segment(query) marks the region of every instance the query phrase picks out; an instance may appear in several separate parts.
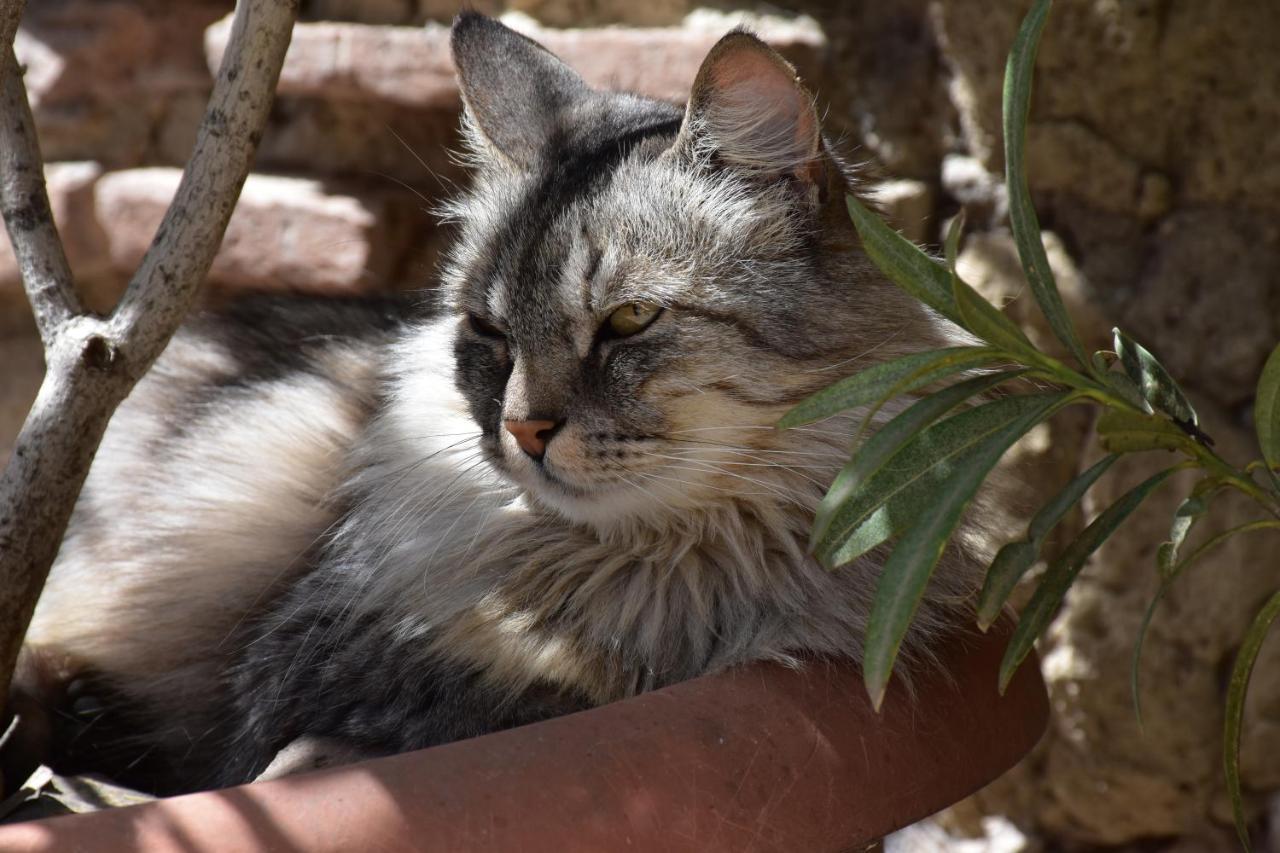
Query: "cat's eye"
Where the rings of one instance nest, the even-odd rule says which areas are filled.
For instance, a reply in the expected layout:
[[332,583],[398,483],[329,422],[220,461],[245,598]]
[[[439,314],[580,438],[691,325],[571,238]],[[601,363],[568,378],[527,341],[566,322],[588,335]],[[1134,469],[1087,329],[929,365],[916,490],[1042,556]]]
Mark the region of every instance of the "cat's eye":
[[608,332],[614,337],[625,337],[634,335],[642,331],[654,322],[663,310],[662,306],[649,302],[640,301],[625,304],[614,310],[609,316],[606,324]]
[[472,331],[479,335],[484,337],[505,339],[505,334],[502,330],[492,323],[484,318],[474,314],[467,314],[468,324]]

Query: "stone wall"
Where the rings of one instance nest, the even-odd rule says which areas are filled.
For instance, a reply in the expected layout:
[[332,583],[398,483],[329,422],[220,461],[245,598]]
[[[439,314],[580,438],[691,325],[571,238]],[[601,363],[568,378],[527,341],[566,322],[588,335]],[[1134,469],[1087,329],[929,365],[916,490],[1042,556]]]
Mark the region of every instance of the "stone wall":
[[[1058,0],[1041,49],[1029,134],[1031,183],[1061,286],[1089,344],[1104,346],[1116,322],[1154,349],[1186,384],[1225,457],[1240,461],[1255,455],[1248,429],[1253,380],[1280,330],[1280,5],[1270,0]],[[832,138],[863,170],[900,226],[916,240],[936,244],[943,222],[963,206],[972,227],[960,258],[964,273],[1043,343],[1048,335],[1022,285],[1004,218],[999,103],[1004,56],[1026,4],[1021,0],[918,0],[782,3],[762,15],[735,9],[695,9],[689,0],[491,0],[473,4],[533,33],[597,83],[680,99],[709,44],[744,18],[794,60],[820,97]],[[1265,538],[1233,544],[1181,581],[1152,625],[1144,671],[1146,730],[1138,730],[1128,696],[1128,653],[1143,609],[1155,586],[1154,552],[1178,498],[1170,487],[1092,560],[1041,647],[1055,710],[1051,731],[1033,757],[1007,778],[941,817],[926,836],[944,850],[985,832],[1000,849],[1227,850],[1231,844],[1219,756],[1223,676],[1251,613],[1280,581]],[[426,210],[465,177],[448,157],[459,107],[445,42],[454,0],[309,0],[290,54],[269,132],[206,289],[212,299],[240,290],[286,288],[337,294],[430,286],[433,260],[446,237]],[[45,0],[30,4],[19,45],[47,159],[53,206],[83,291],[94,306],[108,308],[145,248],[188,152],[225,34],[229,3],[210,0]],[[1003,502],[1012,527],[1096,455],[1089,418],[1070,411],[1020,444],[1007,463],[1020,475]],[[0,457],[38,380],[39,358],[11,259],[0,240]],[[1280,642],[1265,646],[1246,715],[1245,777],[1262,833],[1269,799],[1280,779]],[[1164,460],[1126,460],[1087,502],[1090,514]],[[1242,506],[1225,506],[1197,532],[1206,537],[1244,519]],[[1088,521],[1070,518],[1057,545]]]

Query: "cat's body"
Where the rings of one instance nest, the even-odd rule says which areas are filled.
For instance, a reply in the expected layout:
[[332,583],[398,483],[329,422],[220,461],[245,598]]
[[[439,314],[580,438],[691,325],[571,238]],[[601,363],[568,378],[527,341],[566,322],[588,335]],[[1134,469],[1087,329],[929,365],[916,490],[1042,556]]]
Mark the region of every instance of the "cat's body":
[[[126,726],[149,748],[168,788],[253,779],[282,747],[301,737],[328,738],[372,755],[425,746],[599,704],[743,661],[858,654],[881,553],[829,573],[805,552],[813,509],[849,452],[849,419],[783,432],[772,426],[790,406],[849,371],[896,354],[945,343],[948,333],[870,267],[843,212],[844,175],[821,141],[812,104],[783,62],[747,34],[731,34],[707,57],[687,111],[629,96],[596,93],[532,43],[477,15],[456,24],[454,40],[478,172],[474,190],[452,207],[462,234],[445,270],[443,309],[269,300],[187,328],[113,420],[30,634],[33,649],[70,677],[83,672],[124,704]],[[921,609],[909,654],[971,589],[971,561],[949,552]]]

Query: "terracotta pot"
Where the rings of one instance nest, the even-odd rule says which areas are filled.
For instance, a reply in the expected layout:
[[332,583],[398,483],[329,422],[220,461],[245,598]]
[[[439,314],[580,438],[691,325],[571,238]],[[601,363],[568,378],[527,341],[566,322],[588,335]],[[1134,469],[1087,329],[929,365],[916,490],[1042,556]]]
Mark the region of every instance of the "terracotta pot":
[[579,714],[446,746],[267,782],[164,800],[135,807],[0,827],[0,851],[28,851],[334,851],[472,850],[571,851],[821,851],[853,850],[953,803],[998,777],[1033,747],[1047,724],[1048,700],[1034,659],[1022,667],[1004,698],[997,697],[995,673],[1009,632],[995,629],[987,636],[966,637],[949,644],[944,671],[918,681],[914,700],[895,683],[879,716],[871,710],[855,667],[817,661],[796,672],[776,665],[754,665],[699,679]]

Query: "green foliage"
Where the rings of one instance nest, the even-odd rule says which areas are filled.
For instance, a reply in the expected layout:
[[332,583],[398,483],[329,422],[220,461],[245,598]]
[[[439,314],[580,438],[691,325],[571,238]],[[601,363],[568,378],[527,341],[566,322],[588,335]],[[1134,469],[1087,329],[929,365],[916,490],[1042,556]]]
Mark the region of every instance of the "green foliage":
[[[893,551],[881,575],[871,611],[864,660],[864,680],[877,710],[882,700],[899,646],[919,603],[927,583],[963,513],[979,487],[1006,450],[1027,431],[1070,399],[1069,391],[1007,398],[973,411],[989,414],[974,430],[985,437],[959,460],[941,488],[937,502],[908,529]],[[1034,405],[1010,419],[991,411],[994,406],[1012,401],[1035,401]],[[988,423],[995,426],[990,432],[982,432]]]
[[779,422],[779,427],[788,428],[810,424],[843,412],[877,403],[889,395],[896,396],[969,369],[990,363],[999,356],[994,350],[980,347],[955,347],[935,351],[915,353],[873,366],[842,380],[810,397],[787,413]]
[[1126,375],[1137,388],[1142,397],[1154,410],[1164,413],[1176,423],[1198,427],[1198,417],[1187,398],[1172,377],[1150,352],[1116,328],[1113,332],[1115,349]]
[[1245,700],[1249,681],[1256,658],[1270,626],[1280,612],[1280,590],[1271,596],[1256,616],[1246,633],[1234,663],[1228,687],[1224,732],[1224,768],[1236,826],[1244,850],[1251,850],[1244,814],[1239,768],[1239,752]]
[[[964,218],[953,219],[945,243],[945,262],[940,262],[897,233],[850,195],[848,211],[869,257],[901,289],[980,339],[985,345],[916,353],[867,368],[802,402],[782,419],[780,427],[798,426],[842,413],[861,416],[862,429],[849,428],[858,450],[833,483],[817,512],[810,545],[817,558],[833,570],[886,543],[893,545],[878,582],[867,633],[863,680],[878,708],[896,658],[932,574],[979,487],[1006,450],[1032,428],[1068,404],[1098,407],[1097,433],[1106,457],[1065,485],[1033,518],[1022,538],[1002,547],[991,564],[977,607],[977,623],[985,630],[999,615],[1014,587],[1043,553],[1048,536],[1121,455],[1156,452],[1178,454],[1179,460],[1132,488],[1104,510],[1049,563],[1021,615],[1000,668],[999,683],[1003,691],[1090,558],[1144,500],[1178,471],[1197,471],[1201,476],[1179,505],[1153,567],[1160,581],[1135,641],[1131,677],[1136,712],[1141,722],[1139,678],[1143,640],[1158,605],[1181,574],[1209,551],[1243,532],[1280,531],[1280,346],[1269,357],[1258,384],[1255,420],[1263,459],[1239,469],[1216,455],[1191,403],[1155,355],[1120,330],[1114,330],[1114,350],[1087,357],[1058,292],[1044,249],[1025,174],[1025,140],[1036,49],[1049,12],[1051,0],[1035,0],[1011,49],[1004,85],[1004,141],[1011,228],[1031,293],[1074,366],[1038,350],[1016,324],[962,280],[955,269]],[[1278,592],[1255,618],[1238,655],[1227,698],[1224,768],[1242,840],[1247,848],[1239,775],[1239,729],[1248,677],[1263,636],[1280,611]],[[1247,495],[1261,517],[1223,532],[1182,555],[1195,523],[1212,511],[1215,498],[1226,491]],[[863,433],[889,401],[927,389],[863,441]],[[981,402],[982,395],[1016,378],[1035,380],[1036,390]],[[1250,475],[1258,468],[1268,472],[1261,485]]]
[[995,621],[1017,582],[1033,564],[1041,552],[1047,537],[1071,508],[1081,500],[1085,493],[1118,457],[1114,455],[1108,455],[1069,483],[1034,516],[1023,539],[1009,543],[1000,549],[989,568],[978,602],[978,625],[985,631]]
[[1280,480],[1276,476],[1276,472],[1280,467],[1280,344],[1272,352],[1265,365],[1259,380],[1256,393],[1254,418],[1256,431],[1266,466],[1270,474],[1273,485],[1280,489]]
[[987,441],[1032,413],[1040,413],[1019,435],[1024,433],[1048,412],[1043,395],[1015,395],[988,402],[938,421],[904,443],[891,458],[892,464],[883,465],[832,512],[830,520],[814,539],[813,551],[830,568],[848,563],[901,532],[912,522],[934,511],[938,498],[964,460],[981,449]]
[[999,684],[1003,693],[1017,668],[1030,652],[1036,639],[1048,626],[1069,588],[1090,556],[1155,489],[1180,467],[1174,466],[1158,473],[1132,489],[1111,505],[1075,538],[1065,550],[1049,567],[1030,601],[1023,612],[1000,667]]
[[1002,106],[1006,185],[1008,189],[1010,225],[1028,283],[1039,305],[1055,334],[1081,364],[1086,364],[1084,351],[1058,292],[1041,239],[1038,221],[1031,200],[1025,166],[1026,125],[1030,107],[1033,70],[1040,37],[1049,13],[1052,0],[1037,0],[1028,13],[1015,39],[1006,66]]
[[827,529],[834,514],[867,478],[878,471],[880,467],[925,427],[933,423],[965,401],[1022,374],[1026,371],[1004,371],[977,377],[956,384],[924,398],[891,420],[868,439],[838,475],[818,508],[813,529],[814,535],[811,547],[815,546]]

